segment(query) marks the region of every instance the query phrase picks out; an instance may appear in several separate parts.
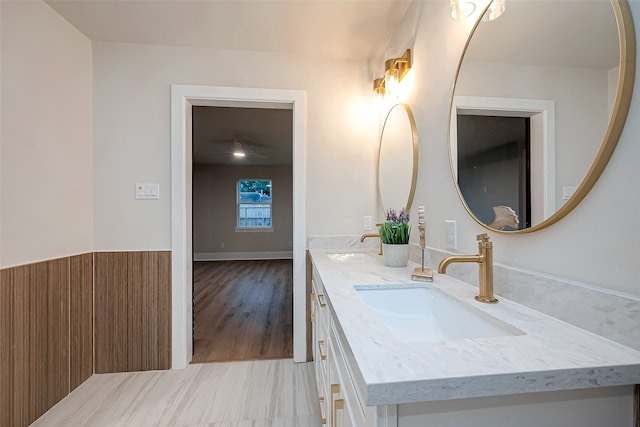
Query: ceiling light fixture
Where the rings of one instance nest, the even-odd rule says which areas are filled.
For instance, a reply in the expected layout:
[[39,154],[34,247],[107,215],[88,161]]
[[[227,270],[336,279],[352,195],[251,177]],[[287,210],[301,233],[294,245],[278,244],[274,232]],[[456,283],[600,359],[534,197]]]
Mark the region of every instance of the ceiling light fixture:
[[469,17],[475,10],[476,6],[472,1],[460,0],[450,0],[450,17],[455,20],[460,20]]
[[243,149],[242,144],[238,141],[234,140],[234,150],[232,153],[234,157],[240,158],[244,158],[246,155],[245,151]]
[[385,74],[384,78],[376,78],[373,83],[374,93],[378,99],[382,99],[385,96],[396,97],[398,90],[398,85],[410,70],[412,63],[411,49],[406,49],[403,55],[399,57],[389,59],[385,61]]

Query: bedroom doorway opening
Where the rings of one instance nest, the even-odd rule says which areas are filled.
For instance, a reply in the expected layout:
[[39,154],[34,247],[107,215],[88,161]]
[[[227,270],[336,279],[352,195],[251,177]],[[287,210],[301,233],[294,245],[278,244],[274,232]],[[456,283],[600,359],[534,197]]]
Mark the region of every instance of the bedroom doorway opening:
[[288,106],[293,112],[293,235],[292,241],[293,287],[293,362],[303,362],[307,361],[306,248],[306,92],[298,90],[206,86],[174,84],[171,88],[171,212],[172,320],[172,369],[184,369],[193,358],[193,282],[192,201],[192,106],[277,107]]
[[293,358],[293,190],[293,110],[288,106],[272,108],[192,106],[193,161],[192,166],[193,258],[193,363],[289,358]]

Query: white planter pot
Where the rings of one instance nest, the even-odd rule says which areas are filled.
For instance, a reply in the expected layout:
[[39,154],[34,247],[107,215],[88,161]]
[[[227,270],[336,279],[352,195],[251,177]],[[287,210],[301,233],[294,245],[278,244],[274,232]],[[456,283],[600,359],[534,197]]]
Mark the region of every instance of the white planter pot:
[[391,267],[406,267],[409,259],[410,249],[409,244],[383,244],[383,248],[384,264]]

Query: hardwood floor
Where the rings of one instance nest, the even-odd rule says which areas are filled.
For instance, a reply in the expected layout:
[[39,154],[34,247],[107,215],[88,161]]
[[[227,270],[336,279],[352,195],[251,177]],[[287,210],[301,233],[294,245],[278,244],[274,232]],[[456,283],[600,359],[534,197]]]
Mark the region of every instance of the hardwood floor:
[[194,263],[194,354],[192,363],[200,363],[220,361],[271,359],[292,358],[293,351],[292,260],[259,260],[257,261],[218,261]]
[[168,371],[150,371],[131,373],[95,374],[35,422],[32,427],[78,427],[82,426],[93,427],[121,426],[146,427],[321,427],[319,409],[315,393],[314,367],[311,363],[294,364],[292,360],[267,360],[261,361],[236,362],[190,365],[184,370]]

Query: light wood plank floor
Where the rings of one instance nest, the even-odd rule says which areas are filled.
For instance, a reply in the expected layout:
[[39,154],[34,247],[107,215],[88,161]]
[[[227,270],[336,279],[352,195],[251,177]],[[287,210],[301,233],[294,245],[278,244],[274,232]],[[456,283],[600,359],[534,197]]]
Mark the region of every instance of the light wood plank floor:
[[257,261],[218,261],[194,263],[194,354],[192,363],[200,363],[221,361],[292,358],[293,351],[292,260],[259,260]]
[[294,364],[292,360],[252,361],[189,365],[185,370],[108,374],[94,375],[35,422],[34,427],[52,426],[77,427],[83,426],[100,427],[112,426],[161,427],[320,427],[320,417],[315,391],[314,369],[311,363]]

